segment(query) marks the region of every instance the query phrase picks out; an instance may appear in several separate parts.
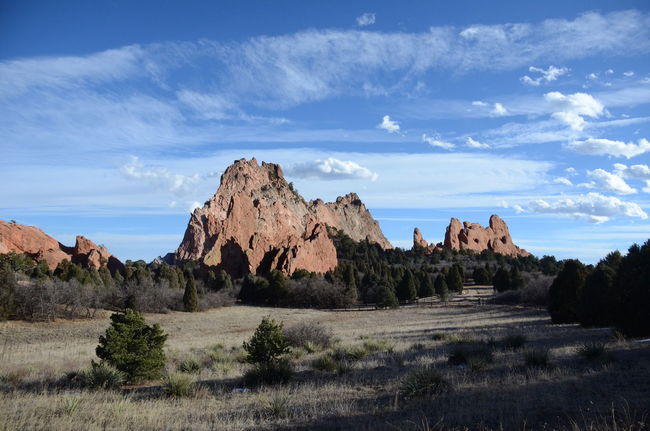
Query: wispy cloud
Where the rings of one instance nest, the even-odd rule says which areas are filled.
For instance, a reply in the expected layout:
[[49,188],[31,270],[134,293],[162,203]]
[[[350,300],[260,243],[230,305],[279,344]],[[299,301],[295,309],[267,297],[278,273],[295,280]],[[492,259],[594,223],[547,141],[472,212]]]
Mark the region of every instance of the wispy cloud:
[[631,158],[646,153],[650,151],[650,142],[646,139],[640,139],[637,144],[607,139],[590,138],[583,141],[574,141],[567,144],[566,148],[577,153],[589,155],[603,155],[617,157],[622,157]]
[[423,134],[422,137],[422,142],[424,142],[428,144],[433,147],[441,148],[447,150],[451,150],[456,146],[452,143],[450,143],[442,140],[438,137],[432,136],[428,136],[427,134]]
[[560,68],[550,65],[547,69],[543,69],[531,66],[529,68],[529,72],[533,72],[539,75],[535,78],[531,78],[530,76],[526,75],[519,79],[524,83],[533,86],[538,86],[542,83],[546,83],[554,81],[560,76],[567,74],[569,72],[569,68],[561,67]]
[[619,198],[606,196],[599,193],[592,192],[585,195],[579,195],[574,197],[561,199],[551,202],[541,199],[535,200],[529,203],[530,210],[538,213],[568,215],[577,218],[584,219],[592,223],[598,224],[606,222],[615,217],[630,217],[635,218],[646,219],[649,217],[637,203],[623,201]]
[[471,137],[467,137],[466,142],[466,146],[470,148],[477,149],[489,149],[491,145],[483,143],[482,143],[476,140]]
[[637,193],[637,190],[629,186],[625,181],[625,180],[618,175],[611,173],[599,168],[591,171],[587,171],[587,177],[592,179],[595,183],[597,187],[606,192],[610,192],[622,195],[625,195]]
[[604,106],[600,102],[590,95],[585,93],[577,93],[566,95],[559,92],[551,92],[543,95],[553,111],[552,117],[570,126],[572,130],[581,131],[584,129],[586,122],[583,117],[597,118],[603,114]]
[[374,24],[376,21],[376,17],[375,13],[371,13],[367,12],[368,13],[364,13],[356,18],[357,25],[361,27],[365,27]]
[[133,156],[129,162],[122,166],[121,171],[124,176],[131,180],[141,181],[178,196],[186,196],[191,193],[194,187],[200,181],[200,177],[197,173],[191,176],[170,173],[166,168],[145,168],[138,158]]

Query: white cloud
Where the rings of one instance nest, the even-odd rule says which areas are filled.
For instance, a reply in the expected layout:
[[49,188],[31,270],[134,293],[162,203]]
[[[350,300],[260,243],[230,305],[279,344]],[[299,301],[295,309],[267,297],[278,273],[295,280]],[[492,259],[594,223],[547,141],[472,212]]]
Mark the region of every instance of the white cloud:
[[618,164],[614,164],[614,169],[618,175],[628,178],[647,180],[650,180],[650,167],[647,165],[641,165],[641,164],[629,166],[629,167],[623,164],[616,163]]
[[615,73],[613,69],[609,69],[604,73],[609,74],[613,74]]
[[476,106],[484,107],[488,105],[486,102],[480,101],[472,101],[471,105]]
[[551,92],[544,95],[545,99],[549,105],[552,112],[552,117],[570,126],[571,130],[581,131],[585,128],[586,122],[583,117],[585,116],[593,118],[597,118],[603,114],[604,106],[600,102],[590,95],[585,93],[577,93],[566,95],[559,92]]
[[591,73],[586,76],[586,77],[591,80],[597,80],[598,78],[598,74],[596,73]]
[[592,192],[585,195],[579,195],[572,198],[561,199],[551,203],[541,199],[530,202],[529,207],[531,211],[539,213],[568,215],[598,224],[605,222],[615,217],[632,217],[646,219],[649,217],[637,203],[623,201],[618,198],[605,196],[598,193]]
[[526,212],[524,208],[520,205],[516,204],[511,207],[515,210],[515,212],[518,214]]
[[546,70],[532,66],[528,68],[530,72],[534,72],[542,74],[536,78],[532,78],[526,75],[520,78],[523,83],[534,86],[539,86],[542,82],[546,82],[546,83],[554,81],[560,76],[567,74],[569,71],[569,69],[564,67],[558,68],[552,65],[550,65]]
[[626,71],[628,72],[623,72],[623,75],[627,77],[631,77],[634,76],[635,72],[633,71]]
[[172,174],[166,168],[145,169],[144,165],[140,162],[138,158],[132,156],[130,161],[120,169],[121,173],[128,179],[133,180],[142,181],[155,187],[169,192],[179,196],[185,196],[192,192],[193,187],[200,181],[200,176],[196,174],[189,176],[178,174]]
[[577,171],[576,169],[572,167],[569,167],[565,169],[565,171],[569,176],[573,176],[577,175]]
[[493,109],[490,113],[494,116],[503,116],[507,114],[508,112],[506,108],[500,103],[496,102],[498,103],[495,103]]
[[363,27],[371,25],[375,23],[376,21],[376,17],[375,13],[363,13],[363,14],[356,18],[357,25],[361,27]]
[[554,183],[561,184],[568,186],[573,186],[573,183],[568,179],[564,177],[558,177],[553,180]]
[[389,115],[385,115],[384,117],[383,115],[382,121],[377,127],[381,129],[385,130],[389,133],[395,133],[400,131],[400,127],[397,121],[391,120]]
[[489,149],[490,145],[489,144],[485,144],[473,139],[472,137],[467,137],[466,142],[466,146],[470,148],[479,149]]
[[450,150],[454,148],[455,146],[454,144],[444,141],[436,137],[428,136],[424,133],[422,136],[422,141],[434,147],[442,148],[443,149]]
[[324,160],[317,160],[289,165],[285,170],[287,175],[299,178],[316,178],[328,180],[353,179],[368,179],[372,181],[376,181],[380,175],[352,161],[343,161],[331,157]]
[[631,143],[625,143],[621,141],[616,141],[607,139],[589,138],[583,141],[573,141],[566,145],[566,148],[577,153],[589,155],[604,155],[616,157],[622,157],[631,158],[645,153],[650,151],[650,142],[646,139],[640,139],[637,144]]
[[188,207],[187,208],[190,213],[194,212],[195,209],[203,207],[203,206],[204,205],[197,201],[193,201],[188,203]]
[[587,176],[592,179],[601,190],[622,195],[632,194],[637,193],[637,190],[629,186],[624,180],[624,179],[617,175],[606,171],[602,169],[596,169],[591,171],[587,171]]

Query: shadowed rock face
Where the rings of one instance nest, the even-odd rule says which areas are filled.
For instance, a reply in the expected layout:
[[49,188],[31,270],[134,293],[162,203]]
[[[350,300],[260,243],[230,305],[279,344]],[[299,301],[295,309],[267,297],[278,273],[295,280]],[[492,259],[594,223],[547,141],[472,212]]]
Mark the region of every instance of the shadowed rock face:
[[442,250],[441,244],[436,245],[432,243],[430,244],[425,240],[423,238],[419,228],[415,227],[413,235],[413,248],[422,248],[426,254],[430,254],[436,250]]
[[[452,218],[449,225],[446,230],[443,248],[450,250],[469,250],[479,253],[485,250],[489,250],[495,253],[511,256],[528,256],[531,254],[516,246],[512,241],[507,224],[497,215],[491,215],[489,222],[489,227],[483,227],[477,223],[463,222],[462,224],[457,218]],[[417,227],[414,233],[414,246],[426,247],[425,250],[429,252],[433,251],[433,245],[429,245],[422,237]]]
[[28,226],[0,221],[0,253],[7,253],[11,252],[27,254],[38,262],[45,260],[50,269],[55,269],[58,264],[65,259],[89,268],[99,268],[106,265],[111,271],[123,268],[122,263],[108,252],[106,248],[98,246],[93,242],[82,236],[77,236],[75,247],[67,247],[34,226]]
[[176,260],[201,260],[208,265],[220,267],[236,277],[251,273],[265,273],[274,269],[290,274],[299,269],[323,273],[335,268],[337,262],[335,246],[327,233],[327,226],[342,230],[356,240],[369,240],[387,248],[390,244],[383,235],[377,224],[356,194],[350,194],[331,204],[318,200],[307,203],[287,182],[279,165],[267,163],[258,164],[256,159],[249,160],[241,159],[233,163],[222,175],[220,187],[214,196],[192,214],[183,239],[176,253]]

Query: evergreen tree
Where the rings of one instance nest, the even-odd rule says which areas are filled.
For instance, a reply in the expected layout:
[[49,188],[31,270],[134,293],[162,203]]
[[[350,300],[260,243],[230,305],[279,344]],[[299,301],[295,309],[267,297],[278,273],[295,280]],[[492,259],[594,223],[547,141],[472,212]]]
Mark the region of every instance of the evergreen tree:
[[484,267],[479,267],[475,268],[472,274],[472,278],[473,278],[476,285],[485,285],[489,283],[490,279],[489,275],[487,271]]
[[492,281],[494,290],[497,292],[503,292],[511,289],[510,275],[508,271],[503,267],[499,267],[496,272],[494,276]]
[[268,316],[263,318],[260,324],[249,341],[243,343],[243,347],[247,354],[247,362],[254,364],[259,364],[268,365],[278,361],[281,355],[288,353],[290,349],[288,340],[282,331],[283,327],[282,323],[277,323]]
[[457,293],[462,294],[463,290],[463,282],[462,277],[457,266],[453,265],[449,270],[446,279],[447,285],[450,290]]
[[196,283],[193,276],[190,274],[187,278],[183,299],[184,310],[188,312],[195,312],[199,311],[199,304]]
[[10,264],[6,262],[2,262],[0,265],[0,321],[6,320],[10,318],[14,312],[15,300],[15,291],[16,285],[15,274]]
[[584,287],[587,274],[587,269],[579,260],[566,260],[562,269],[558,274],[551,286],[549,292],[549,298],[548,311],[554,323],[570,323],[577,322],[578,318],[577,310],[579,298]]
[[391,287],[384,285],[379,285],[376,289],[375,298],[376,308],[399,308],[399,302],[396,295],[394,291]]
[[626,256],[621,259],[616,276],[615,285],[618,306],[615,321],[617,328],[627,335],[632,336],[650,336],[650,239],[642,246],[634,245],[630,247]]
[[614,279],[616,275],[615,270],[606,265],[601,264],[587,276],[584,288],[580,295],[578,307],[578,320],[581,325],[586,327],[601,326],[609,326],[614,324],[614,314],[616,310],[616,297],[614,289]]
[[124,313],[116,313],[111,316],[111,325],[106,331],[105,335],[99,337],[99,344],[96,349],[97,356],[103,361],[123,372],[127,377],[128,381],[134,383],[149,379],[159,378],[165,366],[164,346],[167,336],[158,325],[148,326],[142,315],[128,308]]
[[267,299],[268,303],[272,305],[276,305],[280,303],[286,296],[288,292],[287,281],[285,277],[282,272],[276,269],[270,272],[268,279],[268,295]]
[[446,282],[446,278],[440,273],[436,278],[434,285],[435,293],[440,297],[441,301],[447,303],[449,295],[449,291],[448,286]]
[[402,278],[396,289],[396,294],[399,301],[405,302],[414,300],[416,296],[417,292],[416,286],[415,279],[412,272],[408,269],[406,269]]
[[433,296],[434,292],[434,285],[432,277],[429,273],[423,272],[421,276],[420,284],[420,288],[418,294],[419,298],[424,298]]
[[520,272],[517,266],[518,265],[513,265],[510,272],[510,289],[514,290],[518,290],[523,288],[525,283],[523,277]]

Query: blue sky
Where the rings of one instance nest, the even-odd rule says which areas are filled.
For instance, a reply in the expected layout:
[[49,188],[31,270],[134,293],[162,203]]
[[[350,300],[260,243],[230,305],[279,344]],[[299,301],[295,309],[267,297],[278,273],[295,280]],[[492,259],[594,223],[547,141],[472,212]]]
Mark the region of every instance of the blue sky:
[[650,238],[650,108],[650,8],[647,1],[467,2],[310,2],[299,1],[179,2],[160,1],[50,2],[0,2],[0,219],[36,225],[68,245],[78,233],[104,244],[121,259],[151,259],[178,247],[192,208],[208,199],[218,187],[220,173],[234,160],[244,157],[280,163],[287,177],[307,199],[333,199],[354,190],[361,196],[394,246],[410,247],[413,228],[419,226],[428,241],[441,242],[449,217],[486,224],[490,214],[497,213],[508,222],[515,242],[538,256],[577,257],[591,264],[610,251]]

